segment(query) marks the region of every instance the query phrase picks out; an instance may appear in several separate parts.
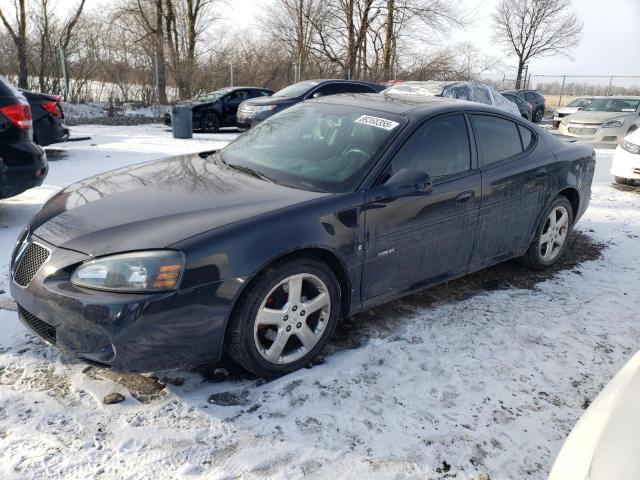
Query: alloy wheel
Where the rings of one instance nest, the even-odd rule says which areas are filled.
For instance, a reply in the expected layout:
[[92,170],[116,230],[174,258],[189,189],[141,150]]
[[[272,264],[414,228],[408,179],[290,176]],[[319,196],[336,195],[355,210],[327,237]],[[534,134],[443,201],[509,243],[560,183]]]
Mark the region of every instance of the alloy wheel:
[[544,224],[539,244],[539,252],[544,261],[549,262],[557,258],[566,242],[569,230],[569,214],[567,210],[564,206],[557,206],[552,211]]
[[328,288],[322,280],[316,276],[308,273],[291,275],[280,282],[266,295],[259,308],[254,323],[254,341],[258,352],[268,362],[276,364],[286,364],[294,362],[306,355],[318,344],[326,329],[331,313],[331,299]]

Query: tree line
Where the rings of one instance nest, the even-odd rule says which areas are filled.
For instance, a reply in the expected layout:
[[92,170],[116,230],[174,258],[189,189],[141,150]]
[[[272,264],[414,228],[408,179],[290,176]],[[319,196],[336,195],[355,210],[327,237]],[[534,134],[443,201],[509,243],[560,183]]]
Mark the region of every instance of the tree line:
[[[222,15],[229,0],[120,0],[99,4],[94,0],[56,3],[52,0],[14,0],[4,3],[0,0],[0,72],[14,77],[20,87],[60,94],[63,90],[62,53],[70,79],[68,100],[77,102],[109,98],[119,101],[135,101],[147,104],[168,102],[189,98],[230,84],[233,70],[233,83],[278,89],[298,79],[337,77],[381,82],[393,79],[428,80],[478,79],[487,71],[502,64],[499,60],[484,55],[469,43],[443,45],[444,34],[466,26],[472,21],[455,3],[444,0],[270,0],[258,13],[258,26],[241,30],[226,31],[227,23]],[[495,32],[508,45],[508,31],[499,29],[501,23],[558,21],[558,15],[569,15],[564,21],[578,21],[567,10],[567,0],[503,0],[494,14]],[[511,50],[525,62],[536,55],[550,54],[573,39],[540,39],[535,33],[521,40],[523,46]],[[522,3],[534,9],[544,5],[546,10],[532,14],[522,10]],[[548,3],[558,4],[552,10]]]

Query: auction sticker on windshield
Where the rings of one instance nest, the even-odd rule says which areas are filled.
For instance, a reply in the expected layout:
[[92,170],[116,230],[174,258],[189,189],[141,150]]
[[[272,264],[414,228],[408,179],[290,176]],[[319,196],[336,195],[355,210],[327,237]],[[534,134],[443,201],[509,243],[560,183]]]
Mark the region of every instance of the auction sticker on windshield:
[[387,130],[392,130],[397,127],[400,123],[386,119],[378,117],[366,115],[363,115],[354,121],[357,123],[374,126],[380,128]]

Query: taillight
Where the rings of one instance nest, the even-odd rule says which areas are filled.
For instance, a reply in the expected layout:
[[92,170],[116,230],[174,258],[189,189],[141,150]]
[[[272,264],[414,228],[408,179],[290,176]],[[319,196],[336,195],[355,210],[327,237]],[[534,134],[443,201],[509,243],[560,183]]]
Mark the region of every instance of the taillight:
[[532,104],[531,104],[527,102],[526,105],[529,106],[527,107],[531,109],[533,108]]
[[55,116],[59,116],[60,115],[60,111],[58,101],[48,101],[41,104],[42,108],[48,112]]
[[32,119],[30,105],[25,101],[25,103],[22,102],[0,108],[0,112],[17,127],[23,129],[28,129],[32,127]]

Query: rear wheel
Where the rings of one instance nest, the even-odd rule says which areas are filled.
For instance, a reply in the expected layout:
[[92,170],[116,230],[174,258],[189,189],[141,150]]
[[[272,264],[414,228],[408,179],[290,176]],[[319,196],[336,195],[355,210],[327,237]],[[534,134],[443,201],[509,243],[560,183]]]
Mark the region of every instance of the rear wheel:
[[220,123],[218,118],[216,114],[211,112],[207,112],[209,113],[205,113],[201,120],[200,124],[202,132],[207,133],[217,133],[220,127]]
[[573,226],[573,211],[572,206],[566,197],[562,196],[558,196],[552,203],[550,207],[546,210],[540,225],[537,227],[536,235],[524,256],[519,259],[520,262],[531,268],[541,270],[555,264],[561,257],[566,249]]
[[257,276],[238,302],[230,321],[225,339],[225,347],[232,358],[249,371],[261,376],[276,377],[298,369],[308,364],[328,342],[334,331],[340,311],[340,293],[339,284],[332,270],[323,262],[311,256],[276,263]]
[[535,123],[539,123],[542,121],[544,114],[544,112],[542,108],[541,108],[537,110],[536,111],[534,115],[534,121]]

